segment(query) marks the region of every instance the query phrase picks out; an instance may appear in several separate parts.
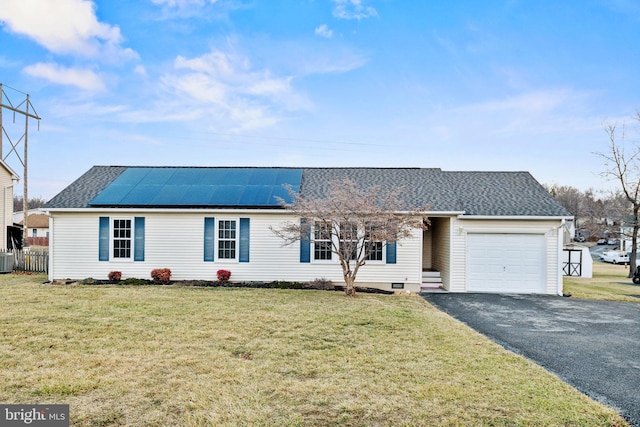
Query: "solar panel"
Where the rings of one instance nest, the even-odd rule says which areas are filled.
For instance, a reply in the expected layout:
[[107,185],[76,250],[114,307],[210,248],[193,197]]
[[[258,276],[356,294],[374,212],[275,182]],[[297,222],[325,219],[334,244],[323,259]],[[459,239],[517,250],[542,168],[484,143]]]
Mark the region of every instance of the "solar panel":
[[177,207],[200,206],[226,206],[273,207],[281,205],[275,196],[282,197],[286,202],[291,202],[291,198],[285,186],[290,186],[295,192],[299,191],[302,178],[302,169],[286,168],[206,168],[162,167],[154,168],[132,167],[127,169],[90,202],[90,206],[173,206]]

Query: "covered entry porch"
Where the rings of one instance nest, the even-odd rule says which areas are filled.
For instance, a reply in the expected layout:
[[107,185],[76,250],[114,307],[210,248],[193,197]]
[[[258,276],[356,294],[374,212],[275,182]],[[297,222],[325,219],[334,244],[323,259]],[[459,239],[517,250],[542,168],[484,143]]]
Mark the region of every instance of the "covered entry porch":
[[430,225],[427,230],[423,231],[422,242],[422,262],[421,285],[420,287],[421,291],[427,291],[449,290],[451,250],[451,217],[443,216],[429,216]]

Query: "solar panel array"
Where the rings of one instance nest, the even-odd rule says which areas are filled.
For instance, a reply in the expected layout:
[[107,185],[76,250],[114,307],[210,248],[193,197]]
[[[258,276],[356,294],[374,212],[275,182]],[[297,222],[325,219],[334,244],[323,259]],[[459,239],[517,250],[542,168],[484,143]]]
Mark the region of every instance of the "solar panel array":
[[172,207],[211,206],[275,207],[280,206],[279,197],[288,202],[292,201],[287,188],[290,187],[294,192],[299,193],[302,176],[302,169],[286,168],[196,168],[164,167],[156,168],[132,167],[127,169],[92,200],[89,206],[128,206],[135,207],[142,206],[149,207],[168,206]]

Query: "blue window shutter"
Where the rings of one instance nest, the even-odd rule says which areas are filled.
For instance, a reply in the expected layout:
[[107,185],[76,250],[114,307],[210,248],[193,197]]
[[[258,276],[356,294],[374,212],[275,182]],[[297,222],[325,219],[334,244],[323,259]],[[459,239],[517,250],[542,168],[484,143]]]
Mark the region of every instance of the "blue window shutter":
[[134,217],[134,261],[144,261],[145,257],[145,217]]
[[239,262],[249,262],[249,258],[250,252],[249,250],[250,246],[250,218],[240,218],[239,231]]
[[389,264],[396,264],[396,258],[397,246],[396,242],[388,242],[386,245],[386,263]]
[[109,217],[99,217],[99,261],[109,261],[109,224],[110,220]]
[[300,221],[301,228],[300,249],[300,263],[309,263],[311,255],[311,230],[308,224],[307,219],[303,218]]
[[215,221],[215,217],[204,217],[204,261],[213,262],[214,260],[214,251]]

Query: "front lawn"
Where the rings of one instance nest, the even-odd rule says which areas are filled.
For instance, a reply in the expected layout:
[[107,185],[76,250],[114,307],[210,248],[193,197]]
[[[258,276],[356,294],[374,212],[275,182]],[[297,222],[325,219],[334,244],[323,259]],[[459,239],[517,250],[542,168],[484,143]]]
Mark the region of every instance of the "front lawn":
[[424,426],[453,425],[618,426],[627,425],[613,410],[595,402],[536,365],[509,352],[415,296],[360,295],[350,300],[340,292],[261,289],[201,288],[173,286],[121,286],[43,285],[44,276],[2,275],[0,283],[0,403],[69,403],[73,426]]
[[619,301],[640,302],[640,286],[633,284],[632,280],[627,277],[629,272],[629,266],[617,265],[601,262],[593,262],[593,278],[565,277],[563,284],[565,294],[569,293],[572,297],[588,299]]

